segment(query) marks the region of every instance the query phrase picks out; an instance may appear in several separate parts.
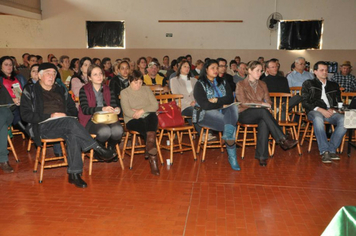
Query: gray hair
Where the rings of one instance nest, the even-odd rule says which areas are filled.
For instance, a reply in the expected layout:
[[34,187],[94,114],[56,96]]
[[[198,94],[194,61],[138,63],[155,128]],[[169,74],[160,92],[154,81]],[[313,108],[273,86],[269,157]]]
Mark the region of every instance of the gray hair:
[[295,59],[295,63],[298,63],[300,61],[298,60],[302,60],[306,61],[304,57],[299,57]]

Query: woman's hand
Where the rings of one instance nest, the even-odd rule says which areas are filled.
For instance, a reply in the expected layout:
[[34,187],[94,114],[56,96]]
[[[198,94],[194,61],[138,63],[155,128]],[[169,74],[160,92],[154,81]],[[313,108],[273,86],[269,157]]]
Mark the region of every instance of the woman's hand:
[[105,106],[107,107],[103,107],[102,110],[103,111],[110,112],[114,112],[114,108],[110,106]]
[[196,101],[192,101],[190,104],[190,106],[194,106],[193,107],[196,105]]
[[20,106],[20,99],[18,98],[12,98],[12,99],[16,106]]
[[218,99],[219,98],[212,98],[208,100],[210,101],[209,102],[213,103],[217,103]]
[[131,109],[136,113],[133,114],[133,118],[138,119],[144,114],[144,110],[142,109],[138,110],[134,109]]
[[114,110],[114,111],[116,114],[120,114],[121,110],[119,107],[115,107]]

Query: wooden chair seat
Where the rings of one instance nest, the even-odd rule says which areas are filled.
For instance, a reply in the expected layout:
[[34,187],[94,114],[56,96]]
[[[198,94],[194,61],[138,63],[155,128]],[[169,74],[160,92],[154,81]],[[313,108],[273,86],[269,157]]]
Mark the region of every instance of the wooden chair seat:
[[[43,173],[45,168],[53,168],[57,167],[68,166],[67,158],[66,149],[64,145],[65,140],[61,138],[57,138],[55,139],[41,139],[42,145],[42,147],[37,147],[37,149],[35,163],[33,172],[37,172],[38,167],[38,163],[40,163],[41,164],[40,177],[39,183],[42,183],[43,179]],[[57,157],[46,157],[46,153],[47,149],[49,143],[54,143],[56,142],[60,142],[61,147],[63,156]],[[63,160],[63,162],[52,164],[50,165],[46,164],[46,162],[55,161],[61,161],[59,160]],[[40,156],[40,152],[41,154],[41,159]],[[42,154],[41,152],[42,149]]]

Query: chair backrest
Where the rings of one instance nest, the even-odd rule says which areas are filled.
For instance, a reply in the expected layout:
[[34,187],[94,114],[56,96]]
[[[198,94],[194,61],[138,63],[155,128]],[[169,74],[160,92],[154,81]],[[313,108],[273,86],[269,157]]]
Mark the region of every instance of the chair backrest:
[[181,108],[181,100],[184,96],[181,94],[166,94],[162,95],[157,95],[155,96],[159,103],[160,104],[167,103],[172,101],[175,100],[177,104],[177,106]]
[[345,105],[349,105],[350,104],[353,97],[356,96],[356,92],[342,92],[341,94],[341,98],[343,102]]
[[[300,95],[302,95],[302,87],[290,87],[290,90],[292,97],[296,95],[302,96]],[[299,102],[301,103],[297,103],[299,104],[293,108],[293,112],[304,112],[304,108],[302,106],[302,102]]]
[[[272,113],[274,117],[277,121],[288,121],[289,119],[289,99],[293,96],[289,93],[269,93],[271,99],[273,103],[272,112]],[[282,116],[282,113],[285,113],[285,115],[283,114]]]

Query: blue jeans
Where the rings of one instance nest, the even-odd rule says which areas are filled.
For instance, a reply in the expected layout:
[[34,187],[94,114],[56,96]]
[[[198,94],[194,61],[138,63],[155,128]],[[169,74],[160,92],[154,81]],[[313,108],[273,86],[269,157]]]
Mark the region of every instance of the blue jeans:
[[[337,113],[336,113],[332,116],[329,118],[325,118],[320,112],[316,111],[310,111],[308,114],[308,119],[312,121],[314,126],[314,131],[317,141],[320,154],[322,154],[327,151],[331,152],[332,153],[336,153],[336,150],[339,146],[345,133],[346,133],[347,129],[344,128],[344,115]],[[335,131],[333,133],[329,142],[327,139],[326,133],[324,127],[324,121],[326,121],[330,123],[331,124],[336,125]]]
[[205,114],[203,119],[199,124],[200,126],[204,126],[216,131],[224,131],[224,127],[226,124],[230,124],[234,126],[235,127],[237,126],[238,116],[238,108],[236,105],[232,105],[232,106],[225,108],[222,109],[221,112],[218,110],[205,110]]

